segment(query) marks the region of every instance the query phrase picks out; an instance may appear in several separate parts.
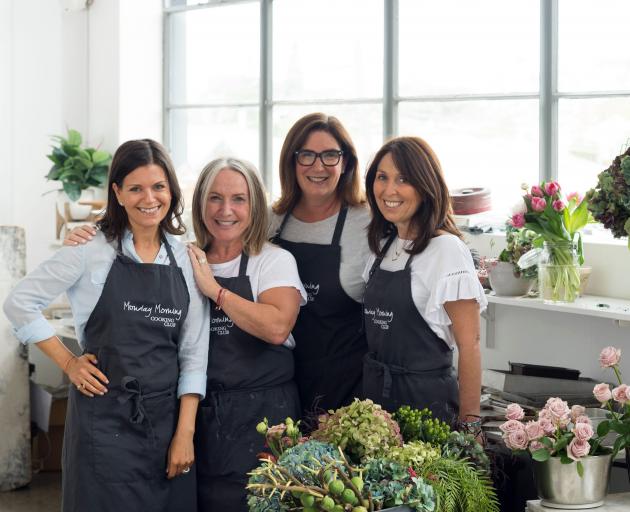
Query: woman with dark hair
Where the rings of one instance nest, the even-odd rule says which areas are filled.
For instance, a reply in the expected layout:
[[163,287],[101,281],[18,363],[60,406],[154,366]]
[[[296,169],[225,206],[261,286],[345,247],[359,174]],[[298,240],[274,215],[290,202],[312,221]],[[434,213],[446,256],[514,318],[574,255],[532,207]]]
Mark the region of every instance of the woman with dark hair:
[[[19,282],[4,303],[4,310],[22,343],[34,343],[64,371],[71,382],[63,448],[63,512],[129,510],[169,511],[181,508],[181,501],[171,495],[171,478],[189,472],[194,459],[193,438],[198,401],[205,396],[209,321],[208,304],[195,285],[187,249],[172,236],[183,233],[181,194],[172,164],[164,148],[150,139],[125,142],[115,153],[109,173],[107,209],[92,243],[74,247],[65,247]],[[75,356],[62,343],[42,314],[43,308],[64,291],[69,297],[82,356]]]
[[[368,239],[372,255],[365,268],[364,321],[369,352],[366,356],[363,371],[363,390],[366,397],[394,412],[402,405],[431,409],[435,417],[451,423],[457,422],[468,430],[479,431],[480,374],[479,321],[480,310],[486,307],[487,301],[477,278],[471,255],[452,219],[449,194],[438,159],[428,144],[423,139],[412,137],[399,137],[388,142],[377,152],[366,173],[366,189],[373,216],[368,229]],[[458,380],[454,373],[452,350],[458,346]]]
[[312,417],[314,413],[347,405],[356,396],[360,395],[362,359],[367,349],[362,327],[361,307],[364,285],[361,274],[369,253],[365,230],[370,218],[361,187],[356,151],[349,135],[337,118],[320,113],[313,113],[300,118],[287,133],[280,155],[281,196],[274,204],[270,231],[273,235],[273,241],[293,254],[297,262],[300,277],[308,294],[308,304],[301,309],[293,331],[296,342],[295,350],[296,376],[304,418]]

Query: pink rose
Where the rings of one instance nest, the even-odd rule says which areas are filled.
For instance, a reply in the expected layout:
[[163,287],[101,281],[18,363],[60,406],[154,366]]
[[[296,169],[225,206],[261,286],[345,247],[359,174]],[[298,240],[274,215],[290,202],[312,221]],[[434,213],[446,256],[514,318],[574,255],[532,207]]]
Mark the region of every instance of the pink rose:
[[514,214],[511,219],[510,224],[515,228],[521,228],[525,226],[525,215],[521,213],[517,214]]
[[587,441],[594,436],[594,431],[592,426],[588,423],[576,423],[573,429],[574,436],[580,441]]
[[623,405],[624,404],[630,401],[630,388],[627,384],[622,384],[612,390],[612,398],[616,401]]
[[507,406],[506,413],[506,419],[511,420],[521,420],[525,415],[523,410],[520,405],[516,403],[513,403]]
[[601,351],[599,358],[600,363],[602,368],[611,367],[618,364],[621,354],[621,350],[611,346],[608,346]]
[[566,401],[564,401],[560,398],[550,398],[547,402],[546,407],[549,411],[552,420],[554,424],[562,426],[566,426],[570,420],[570,410]]
[[553,200],[552,206],[554,210],[558,212],[562,212],[564,210],[565,206],[564,202],[562,200],[558,199],[554,201]]
[[545,433],[544,429],[540,422],[536,421],[530,421],[525,424],[525,430],[527,434],[530,441],[534,441],[544,437]]
[[532,209],[536,212],[541,212],[545,210],[546,206],[546,202],[543,198],[537,197],[532,197],[531,203]]
[[521,430],[524,431],[524,426],[520,421],[516,420],[508,420],[498,427],[506,434],[517,431]]
[[529,451],[532,453],[542,448],[545,448],[545,446],[542,442],[535,440],[536,441],[532,441],[529,445]]
[[504,437],[504,441],[507,447],[513,450],[523,450],[527,448],[528,442],[528,438],[527,433],[523,430],[517,430],[507,433]]
[[601,403],[603,404],[612,398],[612,395],[609,384],[604,383],[600,383],[595,386],[593,390],[594,397]]
[[543,191],[540,186],[534,185],[531,189],[531,195],[534,196],[539,197],[543,197],[544,195]]
[[567,453],[568,457],[574,460],[577,460],[588,455],[590,449],[590,445],[587,440],[579,441],[576,436],[569,444],[567,447]]
[[590,425],[592,424],[590,419],[589,417],[585,415],[580,415],[582,416],[577,417],[574,422],[575,424],[582,423],[586,423]]
[[575,405],[571,407],[571,420],[575,423],[576,418],[577,418],[584,415],[585,413],[585,407],[584,407],[580,405]]
[[583,198],[583,196],[577,192],[572,192],[567,195],[567,200],[570,201],[575,201],[576,205],[578,205],[582,202]]
[[544,188],[547,195],[552,196],[553,196],[559,192],[560,188],[559,184],[557,182],[553,181],[545,184]]

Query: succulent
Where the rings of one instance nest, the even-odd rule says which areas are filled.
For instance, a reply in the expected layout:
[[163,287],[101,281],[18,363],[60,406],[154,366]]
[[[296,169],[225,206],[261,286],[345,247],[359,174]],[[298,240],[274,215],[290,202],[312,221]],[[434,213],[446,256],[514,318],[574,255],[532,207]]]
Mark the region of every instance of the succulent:
[[369,399],[361,401],[356,398],[353,403],[345,407],[338,409],[330,414],[320,416],[318,428],[312,434],[312,438],[339,446],[352,461],[359,462],[365,462],[371,458],[379,457],[388,452],[393,447],[402,445],[402,437],[397,423],[393,420],[391,415]]
[[460,459],[466,459],[473,463],[475,467],[486,474],[490,475],[491,467],[490,461],[482,445],[477,442],[473,434],[469,434],[458,432],[451,432],[446,443],[442,448],[442,452],[445,457]]

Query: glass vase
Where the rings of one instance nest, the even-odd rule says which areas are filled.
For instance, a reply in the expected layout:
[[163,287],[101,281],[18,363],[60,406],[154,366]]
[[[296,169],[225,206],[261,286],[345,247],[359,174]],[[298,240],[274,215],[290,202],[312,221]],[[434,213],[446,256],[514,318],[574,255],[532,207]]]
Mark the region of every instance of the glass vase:
[[578,259],[577,247],[575,243],[567,241],[557,242],[549,242],[545,241],[539,264],[539,293],[544,302],[552,304],[574,302],[579,295],[580,289],[580,273]]

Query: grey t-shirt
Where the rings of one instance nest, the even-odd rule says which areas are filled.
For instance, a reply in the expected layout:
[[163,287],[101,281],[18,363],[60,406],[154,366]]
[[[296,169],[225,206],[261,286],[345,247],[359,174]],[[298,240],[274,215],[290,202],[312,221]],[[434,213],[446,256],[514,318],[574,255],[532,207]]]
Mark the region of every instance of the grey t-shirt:
[[[365,284],[362,278],[362,273],[370,254],[367,238],[367,229],[370,219],[370,213],[368,207],[358,206],[356,207],[349,207],[340,241],[341,249],[341,261],[339,277],[342,288],[351,298],[358,302],[362,301]],[[326,219],[310,223],[301,221],[291,215],[284,226],[281,238],[292,242],[330,245],[338,216],[338,213]],[[269,235],[274,236],[284,217],[271,212],[270,217],[271,221]]]

